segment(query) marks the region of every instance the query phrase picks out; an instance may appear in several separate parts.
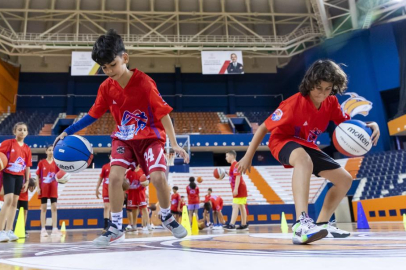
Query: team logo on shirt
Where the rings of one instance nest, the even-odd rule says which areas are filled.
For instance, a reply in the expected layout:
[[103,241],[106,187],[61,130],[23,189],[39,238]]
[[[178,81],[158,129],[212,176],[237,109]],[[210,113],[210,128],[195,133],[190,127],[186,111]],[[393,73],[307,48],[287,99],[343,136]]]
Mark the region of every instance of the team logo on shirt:
[[139,180],[136,180],[132,181],[132,182],[129,187],[129,189],[136,189],[140,187],[140,182]]
[[119,146],[118,148],[117,146],[116,152],[119,154],[124,154],[125,150],[125,147],[123,146]]
[[364,116],[367,116],[372,108],[373,103],[365,99],[364,97],[360,96],[356,93],[352,92],[345,93],[345,95],[351,96],[345,101],[341,104],[341,108],[343,112],[348,114],[351,118],[355,116],[356,115],[360,114]]
[[283,112],[281,109],[278,109],[272,114],[271,119],[274,121],[278,121],[282,118]]
[[48,172],[47,176],[44,177],[43,183],[51,183],[54,179],[55,181],[55,173],[51,172]]
[[[120,127],[119,125],[118,128],[120,130],[115,133],[116,137],[122,140],[128,140],[132,139],[135,135],[137,135],[139,131],[144,129],[145,128],[147,124],[148,118],[145,113],[139,110],[135,110],[134,112],[125,111],[122,118]],[[131,120],[135,120],[135,124],[131,124],[127,125]]]
[[319,130],[316,126],[316,128],[310,131],[309,132],[308,138],[307,141],[310,142],[316,143],[315,142],[317,138],[322,132],[323,131]]
[[26,169],[26,164],[23,158],[19,157],[18,157],[14,163],[9,163],[7,169],[12,172],[20,172]]

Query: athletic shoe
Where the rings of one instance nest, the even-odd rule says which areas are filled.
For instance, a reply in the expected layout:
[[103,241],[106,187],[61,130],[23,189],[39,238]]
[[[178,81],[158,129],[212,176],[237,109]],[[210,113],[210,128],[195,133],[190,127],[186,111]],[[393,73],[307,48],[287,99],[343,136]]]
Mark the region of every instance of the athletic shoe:
[[241,225],[235,229],[238,231],[249,231],[248,225],[247,224],[245,225]]
[[152,224],[148,224],[147,227],[149,231],[153,231],[154,228],[150,225]]
[[[133,227],[130,225],[128,225],[125,229],[126,232],[129,232],[133,231]],[[137,229],[135,228],[134,228],[135,230]]]
[[236,229],[235,225],[231,224],[230,224],[225,227],[223,228],[227,231],[236,231]]
[[173,214],[168,214],[164,221],[161,217],[162,225],[172,232],[173,235],[177,238],[183,238],[187,236],[187,232],[185,228],[175,220],[175,218],[171,215]]
[[42,228],[40,237],[48,237],[49,236],[46,229],[44,228]]
[[335,225],[335,220],[332,221],[327,223],[328,224],[319,225],[319,227],[320,227],[327,230],[328,232],[326,238],[345,238],[350,236],[350,232],[345,231],[337,228]]
[[125,235],[123,231],[122,230],[118,230],[117,226],[115,224],[111,223],[109,228],[107,232],[93,240],[93,244],[99,247],[105,247],[111,244],[112,243],[116,243],[124,241],[125,237]]
[[149,232],[148,228],[149,227],[145,226],[143,227],[142,228],[142,232],[145,233]]
[[214,225],[213,230],[220,231],[224,231],[223,226],[221,225]]
[[295,223],[292,228],[293,234],[292,240],[293,244],[307,244],[321,239],[327,236],[328,232],[327,230],[316,225],[312,219],[304,212],[303,211],[301,215],[299,218],[299,222]]
[[11,230],[7,232],[7,235],[9,239],[9,241],[15,241],[19,239],[20,238],[16,236],[12,230]]
[[60,236],[63,234],[57,229],[59,228],[53,228],[51,234],[51,236]]
[[8,242],[10,239],[5,231],[0,231],[0,242]]

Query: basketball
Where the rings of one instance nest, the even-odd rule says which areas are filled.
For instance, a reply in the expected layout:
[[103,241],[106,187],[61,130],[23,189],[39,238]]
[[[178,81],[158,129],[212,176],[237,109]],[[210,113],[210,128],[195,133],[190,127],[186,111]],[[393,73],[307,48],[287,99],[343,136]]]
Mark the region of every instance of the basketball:
[[156,209],[156,204],[150,204],[149,208],[151,211],[155,211]]
[[54,148],[54,160],[58,167],[66,172],[73,173],[77,173],[82,171],[86,169],[90,164],[93,158],[93,150],[88,140],[83,137],[75,135],[65,137],[63,140],[58,141]]
[[55,175],[55,179],[59,182],[57,183],[64,184],[69,181],[70,177],[70,174],[65,172],[66,171],[61,170]]
[[198,178],[197,176],[197,181],[198,183],[202,183],[203,182],[203,178],[199,176]]
[[217,180],[222,180],[225,176],[225,170],[222,168],[216,168],[215,170],[214,168],[213,174],[214,178],[219,179]]
[[147,180],[146,176],[145,175],[145,174],[140,177],[140,182],[143,182]]
[[5,154],[1,152],[0,153],[0,171],[2,171],[5,167],[6,169],[7,163],[8,165],[8,160]]
[[124,179],[122,186],[123,191],[127,191],[129,189],[130,185],[129,181],[127,180],[129,179]]
[[364,122],[357,120],[350,120],[344,122],[337,126],[334,132],[333,137],[333,141],[334,145],[339,152],[344,155],[351,157],[361,156],[366,154],[370,150],[372,146],[372,141],[371,139],[372,131]]

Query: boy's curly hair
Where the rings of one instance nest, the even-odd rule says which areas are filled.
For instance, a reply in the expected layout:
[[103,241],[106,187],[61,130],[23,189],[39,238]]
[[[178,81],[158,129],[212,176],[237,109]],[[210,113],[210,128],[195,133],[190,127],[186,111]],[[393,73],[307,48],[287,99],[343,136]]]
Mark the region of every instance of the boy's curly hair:
[[105,35],[101,35],[94,44],[92,52],[92,59],[101,66],[111,63],[118,55],[122,55],[125,51],[125,47],[121,37],[114,29],[110,29]]
[[312,64],[306,73],[299,87],[299,91],[303,96],[307,96],[321,81],[331,82],[334,86],[330,95],[343,94],[347,88],[348,81],[347,76],[340,66],[331,60],[327,59],[323,60],[318,60]]

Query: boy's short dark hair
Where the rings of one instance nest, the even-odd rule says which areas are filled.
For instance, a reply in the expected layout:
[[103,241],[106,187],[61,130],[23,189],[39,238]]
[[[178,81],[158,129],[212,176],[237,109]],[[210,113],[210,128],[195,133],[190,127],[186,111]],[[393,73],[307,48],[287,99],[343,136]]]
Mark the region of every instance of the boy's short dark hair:
[[181,198],[184,198],[186,196],[181,196]]
[[230,154],[234,156],[235,158],[237,155],[237,154],[235,150],[230,150],[226,152],[226,154]]
[[212,188],[208,188],[208,191],[212,192]]
[[171,188],[177,191],[178,189],[178,187],[176,186],[174,186]]
[[206,211],[210,211],[212,208],[210,203],[209,202],[205,202],[207,203],[204,203],[204,208]]
[[315,87],[322,81],[329,82],[333,84],[331,95],[343,94],[347,88],[348,81],[347,76],[340,66],[331,60],[327,59],[323,60],[318,60],[311,65],[307,71],[299,87],[299,91],[303,96],[307,96],[310,92]]
[[114,29],[109,29],[106,34],[99,37],[96,41],[93,47],[92,54],[92,59],[101,66],[111,63],[117,56],[121,56],[125,51],[125,47],[121,37]]

